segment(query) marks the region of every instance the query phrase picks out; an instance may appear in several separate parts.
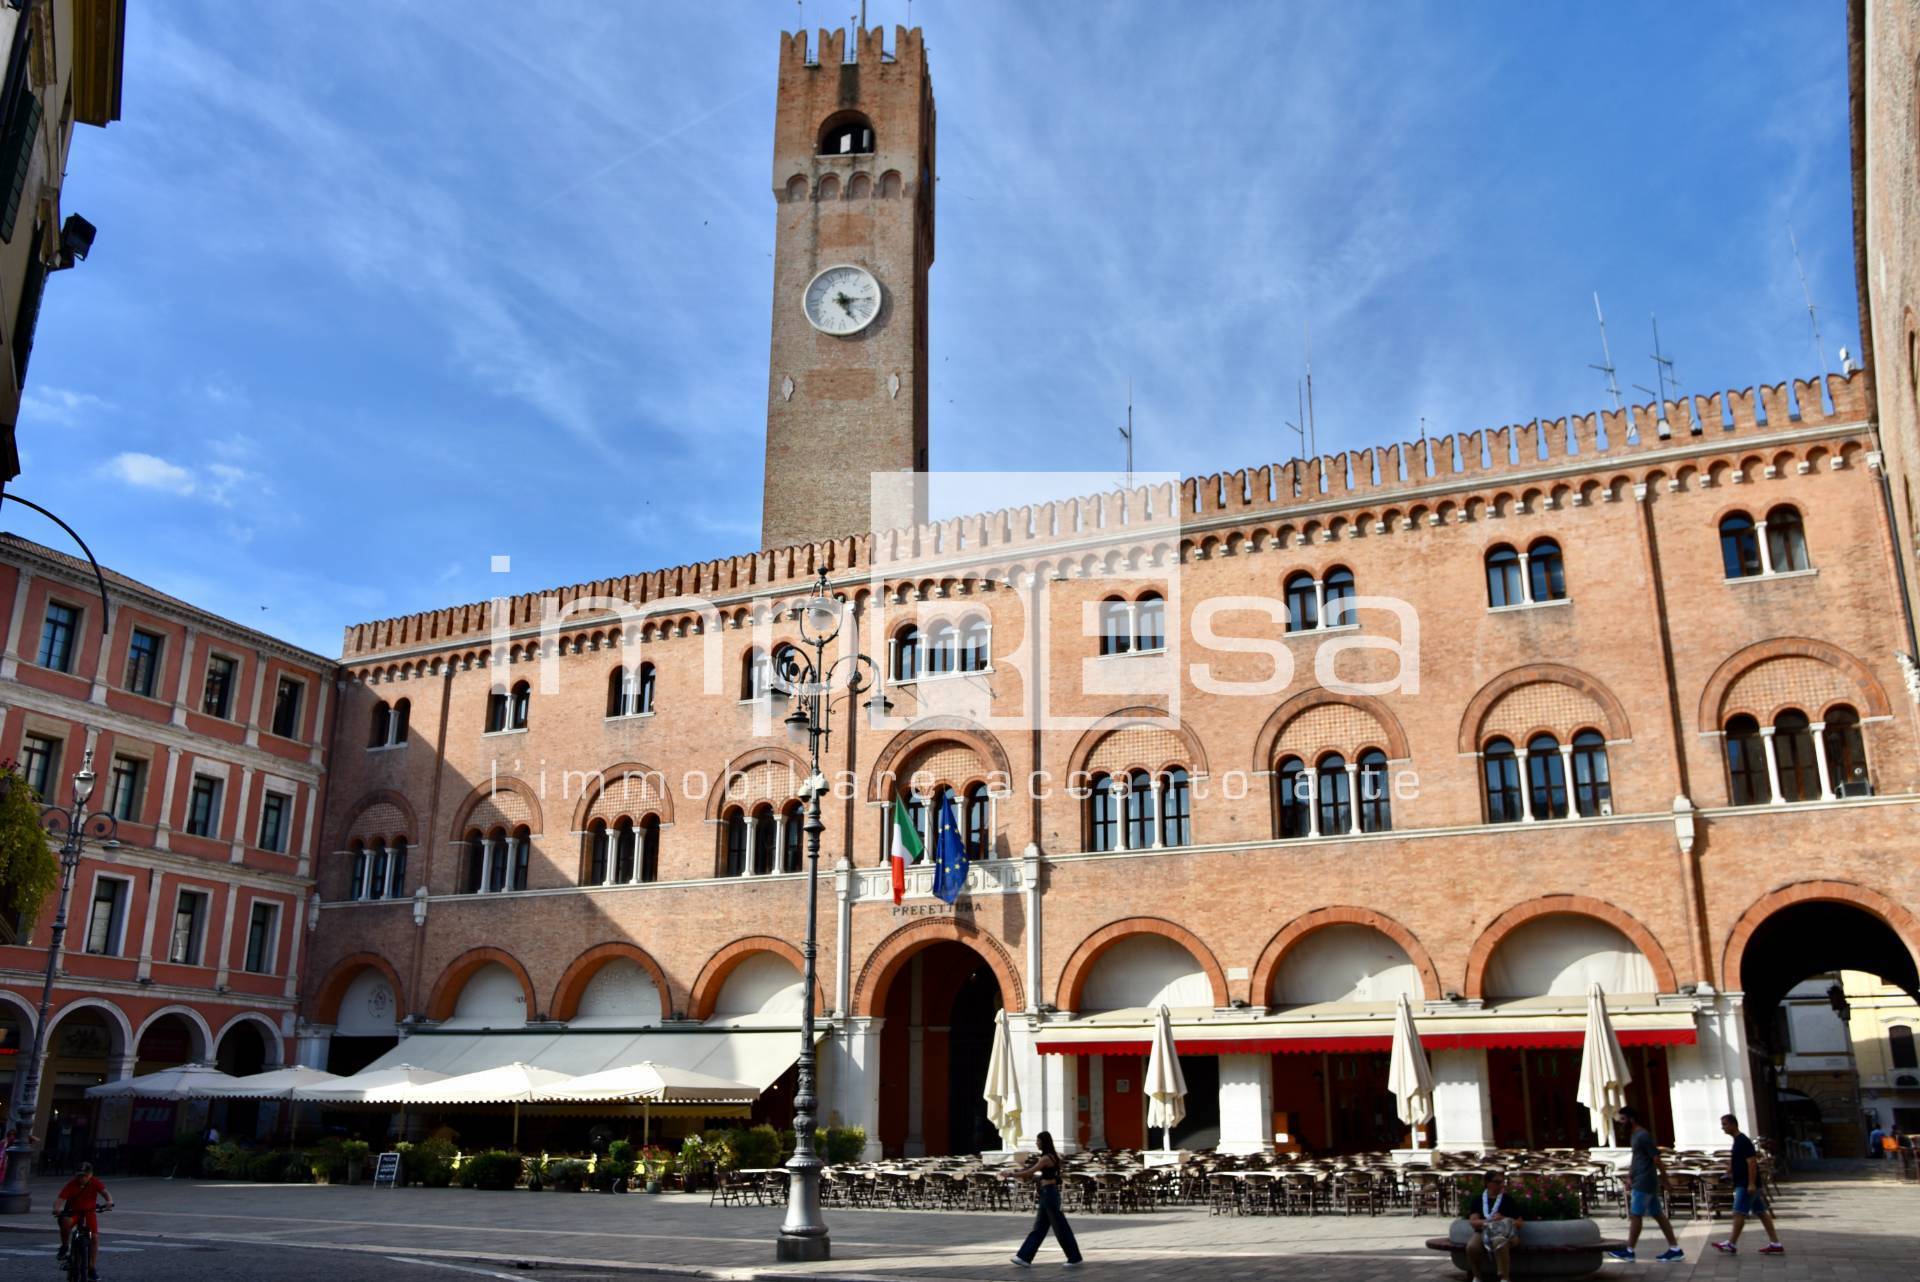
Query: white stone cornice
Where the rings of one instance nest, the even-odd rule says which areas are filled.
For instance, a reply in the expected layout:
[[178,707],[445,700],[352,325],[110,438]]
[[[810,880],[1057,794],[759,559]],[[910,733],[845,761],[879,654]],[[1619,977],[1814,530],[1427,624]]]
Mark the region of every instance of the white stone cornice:
[[0,704],[84,725],[122,736],[264,771],[283,772],[281,776],[317,788],[325,768],[310,760],[302,761],[282,757],[248,745],[191,733],[170,722],[150,721],[77,698],[70,698],[17,682],[9,684],[0,698]]

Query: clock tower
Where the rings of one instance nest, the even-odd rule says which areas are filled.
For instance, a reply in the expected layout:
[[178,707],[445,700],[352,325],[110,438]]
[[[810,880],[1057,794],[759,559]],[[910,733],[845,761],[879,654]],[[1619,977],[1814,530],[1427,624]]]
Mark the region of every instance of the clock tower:
[[853,31],[821,32],[812,59],[806,32],[782,36],[772,182],[777,220],[761,546],[772,548],[916,522],[925,516],[924,473],[927,466],[927,275],[934,256],[935,113],[921,30],[896,28],[891,52],[879,28]]

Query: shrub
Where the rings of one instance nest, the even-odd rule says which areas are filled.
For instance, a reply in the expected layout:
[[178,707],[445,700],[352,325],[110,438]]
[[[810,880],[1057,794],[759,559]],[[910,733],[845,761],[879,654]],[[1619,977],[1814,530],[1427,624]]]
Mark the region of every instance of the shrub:
[[346,1139],[341,1144],[341,1150],[344,1160],[349,1182],[357,1182],[364,1171],[370,1148],[367,1142],[355,1139]]
[[495,1150],[474,1155],[462,1163],[459,1172],[462,1187],[490,1190],[508,1190],[517,1187],[520,1180],[522,1163],[518,1153]]
[[858,1162],[864,1156],[867,1138],[863,1127],[830,1127],[825,1133],[823,1156],[828,1163],[837,1165]]
[[202,1170],[208,1176],[231,1179],[247,1179],[247,1163],[251,1154],[235,1142],[223,1141],[206,1148],[202,1160]]
[[728,1131],[727,1142],[736,1157],[736,1166],[753,1169],[771,1168],[780,1161],[782,1138],[769,1124],[755,1127]]
[[396,1147],[401,1154],[403,1179],[422,1187],[439,1188],[448,1187],[452,1180],[454,1158],[458,1151],[450,1141],[430,1138],[415,1144],[402,1143]]
[[343,1183],[347,1180],[348,1162],[346,1154],[346,1141],[338,1137],[328,1137],[307,1151],[311,1176],[317,1182],[324,1180],[333,1183]]
[[545,1163],[545,1179],[548,1186],[558,1191],[578,1192],[584,1187],[588,1172],[586,1162],[576,1159],[556,1159]]
[[[1581,1188],[1578,1180],[1570,1176],[1552,1176],[1521,1175],[1509,1178],[1508,1191],[1522,1203],[1528,1219],[1543,1221],[1564,1221],[1584,1218],[1581,1206]],[[1484,1179],[1473,1177],[1458,1181],[1457,1191],[1463,1202],[1480,1197],[1484,1190]]]

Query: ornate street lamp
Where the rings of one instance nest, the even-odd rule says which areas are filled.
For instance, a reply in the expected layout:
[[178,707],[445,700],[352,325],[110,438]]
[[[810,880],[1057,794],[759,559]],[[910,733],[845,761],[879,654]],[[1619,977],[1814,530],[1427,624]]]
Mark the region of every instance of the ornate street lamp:
[[[828,665],[825,650],[839,637],[845,607],[828,594],[827,575],[823,569],[807,602],[800,608],[799,627],[803,645],[788,652],[792,657],[772,674],[772,687],[788,697],[791,707],[783,721],[795,742],[807,745],[810,773],[803,789],[806,799],[807,903],[801,1037],[794,1105],[795,1151],[786,1164],[789,1175],[787,1210],[776,1245],[776,1259],[783,1262],[821,1261],[830,1258],[830,1238],[821,1211],[819,1190],[822,1162],[814,1146],[815,1084],[814,1015],[816,984],[818,876],[822,795],[827,788],[820,755],[831,734],[831,705],[836,694],[854,697],[876,682],[875,664],[856,649]],[[883,706],[878,697],[868,703],[870,711]]]
[[[34,1153],[34,1127],[47,1040],[51,1001],[67,924],[69,899],[76,871],[90,837],[109,849],[117,848],[117,823],[109,813],[87,810],[96,784],[90,748],[73,778],[73,803],[70,809],[48,804],[41,808],[41,826],[50,834],[60,837],[61,881],[57,909],[51,928],[43,986],[33,1038],[22,1074],[14,1092],[13,1110],[7,1126],[15,1131],[15,1142],[9,1149],[6,1182],[0,1189],[0,1214],[21,1214],[31,1211],[31,1197],[27,1187],[29,1165]],[[9,776],[8,786],[18,786],[17,777]]]

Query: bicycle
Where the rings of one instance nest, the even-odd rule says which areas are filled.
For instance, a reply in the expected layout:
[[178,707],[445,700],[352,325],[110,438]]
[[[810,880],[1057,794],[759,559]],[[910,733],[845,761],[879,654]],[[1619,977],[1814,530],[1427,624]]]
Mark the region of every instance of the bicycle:
[[[88,1259],[91,1254],[93,1234],[88,1230],[84,1215],[75,1214],[73,1231],[67,1242],[67,1257],[65,1261],[65,1275],[68,1282],[86,1282],[89,1275]],[[95,1207],[95,1215],[104,1214],[112,1209],[112,1204]],[[56,1223],[61,1217],[61,1213],[55,1210]]]

